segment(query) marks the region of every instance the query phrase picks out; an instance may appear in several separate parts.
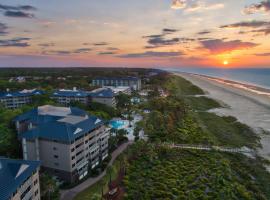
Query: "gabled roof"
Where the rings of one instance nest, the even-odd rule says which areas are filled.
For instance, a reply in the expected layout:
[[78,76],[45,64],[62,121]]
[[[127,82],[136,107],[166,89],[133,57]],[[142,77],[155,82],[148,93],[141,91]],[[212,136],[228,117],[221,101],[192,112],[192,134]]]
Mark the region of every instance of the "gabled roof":
[[0,199],[3,200],[9,199],[11,196],[23,182],[27,180],[32,174],[40,165],[40,161],[17,160],[0,157],[0,178],[1,182],[0,187]]
[[53,94],[54,97],[86,97],[88,96],[88,92],[80,90],[56,90]]
[[27,121],[33,123],[33,129],[20,133],[19,137],[29,139],[41,138],[51,140],[56,140],[62,142],[69,143],[82,135],[87,133],[104,124],[105,122],[95,116],[89,115],[84,111],[78,108],[72,107],[57,107],[45,105],[34,109],[30,111],[16,117],[13,121]]
[[96,98],[112,98],[116,95],[115,94],[111,88],[102,88],[94,90],[89,93],[89,96]]
[[24,90],[17,92],[0,92],[0,98],[3,98],[18,97],[31,96],[44,94],[44,91],[35,89],[31,90]]

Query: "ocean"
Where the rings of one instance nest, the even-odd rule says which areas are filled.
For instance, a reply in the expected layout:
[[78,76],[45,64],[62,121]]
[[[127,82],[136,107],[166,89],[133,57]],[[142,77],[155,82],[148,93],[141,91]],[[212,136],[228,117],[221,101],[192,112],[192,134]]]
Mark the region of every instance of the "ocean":
[[256,68],[240,69],[234,69],[214,68],[168,68],[167,71],[174,72],[184,72],[197,74],[202,75],[210,76],[216,78],[221,78],[227,80],[248,84],[268,89],[270,89],[270,68],[268,69],[264,68],[260,68],[254,69]]

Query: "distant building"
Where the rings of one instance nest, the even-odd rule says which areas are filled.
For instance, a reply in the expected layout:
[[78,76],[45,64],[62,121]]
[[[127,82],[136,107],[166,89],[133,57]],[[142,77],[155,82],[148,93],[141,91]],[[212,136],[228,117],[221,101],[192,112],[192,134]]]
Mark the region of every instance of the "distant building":
[[108,86],[104,88],[110,88],[116,96],[117,95],[118,95],[122,93],[127,95],[131,95],[131,91],[132,92],[130,87],[121,86],[117,87],[111,87]]
[[22,141],[23,153],[24,159],[41,160],[42,167],[48,172],[53,174],[66,181],[71,182],[85,177],[88,173],[88,169],[96,166],[108,156],[108,146],[109,128],[106,128],[104,121],[94,116],[89,115],[84,111],[78,108],[72,107],[57,107],[46,105],[37,108],[18,116],[14,119],[19,137]]
[[3,200],[40,200],[40,194],[39,173],[40,161],[16,160],[0,157],[0,199]]
[[74,90],[63,90],[65,89],[55,91],[52,96],[51,98],[55,100],[59,103],[66,106],[70,105],[71,102],[79,102],[86,105],[89,104],[89,93],[85,91],[79,90],[78,90],[75,88],[72,89]]
[[17,92],[9,92],[11,91],[4,92],[0,92],[0,103],[4,105],[4,107],[12,109],[15,109],[31,103],[32,101],[32,97],[35,95],[39,95],[44,94],[44,92],[40,90],[34,89],[32,90],[24,90]]
[[92,85],[94,86],[98,86],[102,87],[106,86],[123,87],[121,86],[127,87],[127,86],[133,89],[134,90],[140,90],[141,88],[141,79],[136,77],[110,77],[100,77],[92,80]]
[[111,107],[115,107],[116,105],[116,101],[115,97],[116,95],[113,91],[112,89],[108,88],[101,88],[94,90],[90,92],[89,96],[90,96],[91,101],[104,104]]

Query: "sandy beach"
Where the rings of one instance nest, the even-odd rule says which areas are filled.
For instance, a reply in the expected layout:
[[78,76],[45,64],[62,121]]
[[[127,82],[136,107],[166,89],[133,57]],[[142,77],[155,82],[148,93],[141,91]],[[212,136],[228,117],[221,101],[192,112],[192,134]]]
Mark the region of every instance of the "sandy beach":
[[261,138],[262,149],[258,149],[258,153],[263,157],[270,160],[270,134],[263,134],[262,130],[270,131],[270,96],[263,92],[261,93],[254,90],[249,90],[241,88],[241,84],[226,84],[223,80],[210,78],[210,77],[196,75],[192,74],[182,73],[176,73],[204,90],[209,97],[215,99],[220,102],[224,105],[227,107],[225,108],[210,110],[220,115],[228,115],[236,117],[239,121],[253,128],[258,133]]

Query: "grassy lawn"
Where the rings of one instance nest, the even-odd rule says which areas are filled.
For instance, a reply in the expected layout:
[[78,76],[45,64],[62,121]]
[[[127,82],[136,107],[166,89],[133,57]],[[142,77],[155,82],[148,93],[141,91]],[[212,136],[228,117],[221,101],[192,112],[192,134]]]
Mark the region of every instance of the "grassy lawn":
[[[108,184],[110,180],[110,176],[107,169],[107,172],[105,176],[99,181],[95,184],[78,194],[75,198],[75,200],[96,200],[96,199],[100,200],[101,198],[102,190],[102,186],[103,188],[104,195],[108,190]],[[111,174],[112,180],[116,179],[120,168],[120,157],[118,157],[113,164],[111,168]]]

